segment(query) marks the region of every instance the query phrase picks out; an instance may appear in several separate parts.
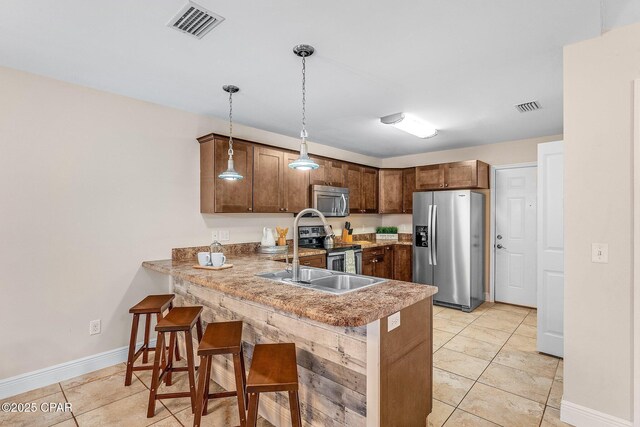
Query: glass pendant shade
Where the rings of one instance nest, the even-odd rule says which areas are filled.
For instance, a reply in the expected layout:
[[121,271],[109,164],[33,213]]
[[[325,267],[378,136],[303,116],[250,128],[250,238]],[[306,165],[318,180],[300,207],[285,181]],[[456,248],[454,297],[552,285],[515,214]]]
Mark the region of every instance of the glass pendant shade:
[[234,162],[232,158],[228,160],[228,165],[227,170],[226,170],[219,175],[218,174],[218,178],[230,181],[235,181],[242,180],[243,176],[235,170],[234,166]]

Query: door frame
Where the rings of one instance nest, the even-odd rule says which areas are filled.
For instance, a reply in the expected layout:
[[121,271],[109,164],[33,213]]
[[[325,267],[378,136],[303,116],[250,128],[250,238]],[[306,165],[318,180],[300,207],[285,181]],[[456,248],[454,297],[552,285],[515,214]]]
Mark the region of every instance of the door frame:
[[515,169],[534,167],[538,168],[537,160],[532,162],[526,162],[514,164],[491,166],[490,175],[490,227],[489,252],[490,260],[489,283],[490,287],[489,294],[484,296],[487,301],[495,302],[495,275],[496,267],[495,263],[496,259],[495,252],[496,210],[496,174],[497,170]]

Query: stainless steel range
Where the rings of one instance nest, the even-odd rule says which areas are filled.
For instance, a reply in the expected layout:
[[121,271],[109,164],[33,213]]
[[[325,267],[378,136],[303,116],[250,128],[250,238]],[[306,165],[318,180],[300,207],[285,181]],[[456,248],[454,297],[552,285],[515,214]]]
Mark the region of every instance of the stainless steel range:
[[331,247],[325,247],[325,242],[326,233],[322,225],[316,226],[298,226],[299,247],[303,248],[322,249],[326,249],[327,253],[327,269],[342,272],[346,272],[346,256],[347,251],[353,251],[355,259],[355,274],[362,274],[362,250],[361,246],[356,244],[336,243]]

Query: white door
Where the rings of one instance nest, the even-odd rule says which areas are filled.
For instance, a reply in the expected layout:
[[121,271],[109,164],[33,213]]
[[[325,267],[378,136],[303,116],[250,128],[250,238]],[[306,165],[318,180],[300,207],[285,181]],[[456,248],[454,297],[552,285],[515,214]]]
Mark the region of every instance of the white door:
[[495,270],[495,301],[531,307],[536,307],[537,303],[536,262],[536,214],[536,201],[537,195],[536,170],[534,166],[496,169],[495,182],[495,246],[494,250]]
[[538,351],[561,357],[563,356],[563,316],[564,294],[564,266],[563,213],[563,193],[564,148],[562,141],[538,144],[538,243],[538,256],[539,262],[537,271],[538,281],[538,330],[537,343]]

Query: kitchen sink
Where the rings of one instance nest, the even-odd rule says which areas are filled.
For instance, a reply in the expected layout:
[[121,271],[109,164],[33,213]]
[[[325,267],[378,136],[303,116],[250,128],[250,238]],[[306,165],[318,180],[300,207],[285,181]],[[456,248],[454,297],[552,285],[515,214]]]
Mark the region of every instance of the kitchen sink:
[[292,272],[288,270],[284,270],[257,274],[256,276],[286,284],[294,285],[338,295],[386,282],[386,280],[378,278],[351,274],[335,271],[305,267],[300,269],[300,282],[292,282]]

